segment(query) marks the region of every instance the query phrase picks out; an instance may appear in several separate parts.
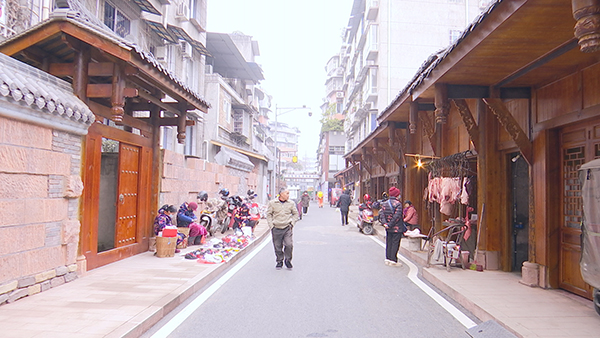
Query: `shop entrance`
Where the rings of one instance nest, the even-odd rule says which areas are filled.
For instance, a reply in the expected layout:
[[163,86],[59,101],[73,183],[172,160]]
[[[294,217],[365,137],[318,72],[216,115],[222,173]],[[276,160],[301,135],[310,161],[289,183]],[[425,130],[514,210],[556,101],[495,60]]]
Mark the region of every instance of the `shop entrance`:
[[150,139],[115,127],[97,123],[90,127],[86,141],[84,180],[83,216],[81,242],[81,252],[86,258],[88,270],[128,257],[147,250],[149,236],[151,232],[151,212],[149,208],[151,204],[152,151]]
[[529,165],[518,152],[509,155],[510,160],[511,176],[510,182],[511,186],[511,251],[512,271],[521,271],[523,263],[528,260],[529,240]]
[[592,297],[592,287],[584,282],[580,270],[579,263],[581,255],[581,223],[583,214],[583,203],[581,193],[581,185],[578,175],[578,170],[584,163],[600,157],[600,125],[587,123],[564,128],[560,134],[561,148],[562,178],[562,204],[560,230],[559,282],[559,286],[564,289],[588,298]]

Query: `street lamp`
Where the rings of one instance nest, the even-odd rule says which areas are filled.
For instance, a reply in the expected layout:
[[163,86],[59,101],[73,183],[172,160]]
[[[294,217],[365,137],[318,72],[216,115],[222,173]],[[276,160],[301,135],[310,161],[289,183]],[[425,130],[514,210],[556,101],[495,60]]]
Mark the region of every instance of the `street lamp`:
[[[277,140],[278,132],[278,121],[277,117],[297,110],[306,109],[311,109],[305,105],[298,107],[278,107],[276,103],[275,110],[275,121],[274,140],[274,144],[275,154],[277,158],[276,167],[275,174],[276,172],[276,183],[275,181],[276,192],[274,193],[278,193],[279,187],[280,165],[280,153],[278,150],[278,144]],[[308,112],[308,117],[312,116],[312,112]],[[281,114],[280,111],[284,111]]]

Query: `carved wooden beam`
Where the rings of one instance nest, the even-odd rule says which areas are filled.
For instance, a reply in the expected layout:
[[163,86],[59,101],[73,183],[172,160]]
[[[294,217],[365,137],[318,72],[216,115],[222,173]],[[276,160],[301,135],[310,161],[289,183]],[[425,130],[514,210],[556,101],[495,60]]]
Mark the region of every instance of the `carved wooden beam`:
[[[86,93],[87,97],[92,98],[112,98],[114,88],[114,84],[87,84]],[[127,87],[122,89],[122,93],[123,97],[138,97],[138,89],[136,88]]]
[[380,142],[380,146],[384,149],[396,164],[400,167],[403,165],[402,160],[399,156],[397,152],[387,143],[383,142]]
[[452,101],[457,108],[462,118],[464,124],[476,150],[480,150],[479,145],[479,129],[477,124],[466,102],[466,100],[462,99],[454,99]]
[[519,148],[521,153],[526,161],[532,166],[532,158],[533,150],[532,143],[525,132],[518,123],[501,99],[487,98],[482,99],[498,119],[508,133],[515,142]]
[[139,90],[138,96],[142,98],[151,102],[162,109],[163,110],[170,112],[178,116],[182,114],[180,110],[178,109],[179,107],[179,103],[169,103],[163,102],[158,98],[148,93],[143,90]]
[[419,118],[423,124],[423,126],[424,132],[428,139],[430,143],[430,145],[434,152],[434,155],[438,156],[434,140],[435,130],[432,119],[431,118],[428,113],[421,113],[423,114],[419,114]]
[[435,113],[435,119],[436,123],[443,124],[447,123],[447,117],[449,113],[450,108],[450,104],[448,100],[448,89],[447,84],[443,83],[435,83],[435,104],[436,108]]
[[376,139],[374,139],[374,148],[372,149],[372,153],[373,157],[382,169],[385,171],[386,167],[385,168],[385,163],[384,158],[380,155],[379,150],[379,141]]
[[[144,119],[138,119],[131,116],[125,114],[123,117],[123,125],[131,126],[142,131],[142,135],[146,136],[152,134],[152,129],[151,125],[145,122]],[[90,100],[88,103],[90,110],[98,117],[110,119],[112,118],[111,108]]]
[[573,18],[577,21],[574,28],[574,35],[579,40],[580,50],[586,53],[592,53],[600,50],[600,0],[572,0],[572,4]]
[[[179,124],[179,119],[176,117],[172,118],[168,117],[162,117],[157,120],[156,125],[161,126],[178,126]],[[197,123],[193,120],[186,120],[186,126],[193,126]],[[143,121],[147,121],[149,124],[152,120],[152,118],[135,118]]]

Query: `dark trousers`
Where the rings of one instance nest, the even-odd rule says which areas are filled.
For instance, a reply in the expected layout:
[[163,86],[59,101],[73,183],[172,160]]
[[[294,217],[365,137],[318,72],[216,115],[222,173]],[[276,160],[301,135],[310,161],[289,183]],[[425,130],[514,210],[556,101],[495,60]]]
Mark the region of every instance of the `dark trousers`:
[[288,261],[292,261],[293,241],[293,231],[291,225],[283,229],[274,228],[271,230],[272,234],[272,239],[277,262],[283,262],[284,259]]
[[386,259],[396,262],[398,261],[397,255],[400,246],[400,242],[402,237],[402,233],[400,232],[386,232]]
[[307,214],[308,207],[304,207],[303,205],[303,213],[306,214]]
[[349,210],[340,209],[341,215],[342,226],[343,225],[347,225],[348,223],[348,218]]

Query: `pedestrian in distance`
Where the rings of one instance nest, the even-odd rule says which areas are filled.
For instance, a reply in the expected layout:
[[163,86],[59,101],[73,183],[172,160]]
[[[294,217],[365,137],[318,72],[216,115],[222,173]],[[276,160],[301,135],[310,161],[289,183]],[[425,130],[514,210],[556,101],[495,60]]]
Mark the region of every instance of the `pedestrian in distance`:
[[292,269],[293,233],[293,228],[299,216],[296,204],[289,200],[289,190],[286,188],[282,188],[279,193],[278,197],[269,202],[266,217],[268,225],[271,231],[273,244],[276,258],[276,269],[281,269],[284,263],[288,269]]
[[408,200],[404,202],[404,206],[403,213],[404,217],[403,220],[407,229],[411,231],[413,231],[418,228],[419,228],[418,221],[418,214],[415,208],[412,203],[412,202]]
[[323,208],[323,206],[324,196],[322,191],[319,191],[317,194],[318,206],[319,208]]
[[402,265],[398,260],[397,254],[400,246],[400,242],[403,234],[406,230],[403,219],[403,212],[402,203],[397,199],[400,194],[400,190],[394,186],[389,189],[389,199],[386,201],[381,203],[380,220],[386,230],[386,255],[385,264],[392,266],[400,266]]
[[302,208],[303,214],[307,214],[308,208],[310,204],[310,197],[307,191],[305,191],[302,196],[301,199]]
[[348,224],[348,220],[349,208],[352,203],[352,198],[351,198],[349,190],[345,190],[339,198],[336,207],[340,208],[341,215],[342,225],[343,226]]

